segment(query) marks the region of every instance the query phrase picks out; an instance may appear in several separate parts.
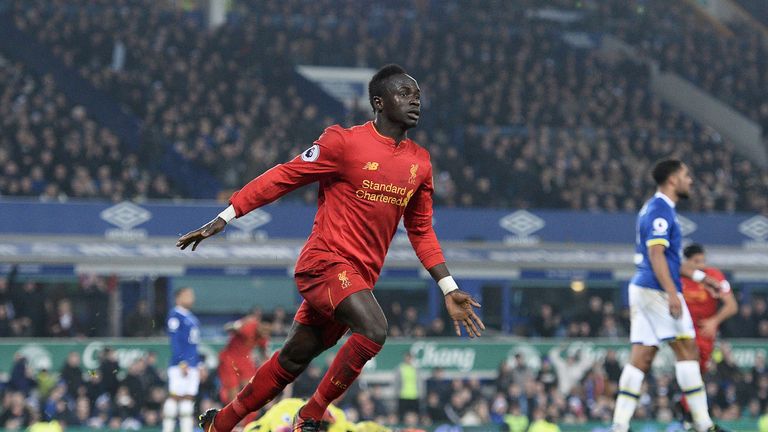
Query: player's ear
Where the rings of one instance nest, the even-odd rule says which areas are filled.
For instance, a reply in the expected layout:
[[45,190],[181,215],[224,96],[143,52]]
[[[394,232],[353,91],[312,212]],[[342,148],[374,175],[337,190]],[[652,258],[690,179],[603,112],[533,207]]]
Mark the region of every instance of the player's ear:
[[380,96],[373,96],[373,101],[374,109],[377,113],[378,112],[383,110],[383,98]]

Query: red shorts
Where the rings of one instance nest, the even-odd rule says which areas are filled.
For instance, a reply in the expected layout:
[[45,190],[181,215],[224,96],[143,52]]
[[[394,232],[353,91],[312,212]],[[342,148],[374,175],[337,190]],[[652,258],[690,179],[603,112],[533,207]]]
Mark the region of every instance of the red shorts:
[[233,355],[223,351],[220,353],[218,371],[222,388],[228,389],[231,388],[240,388],[244,382],[248,381],[251,377],[255,375],[256,369],[254,362],[250,357],[245,357],[237,355]]
[[711,339],[702,337],[697,334],[696,338],[696,342],[699,352],[699,361],[700,367],[702,374],[706,372],[708,368],[708,364],[714,349],[715,339]]
[[322,339],[326,348],[334,345],[348,330],[347,326],[335,320],[334,315],[335,308],[345,299],[352,294],[365,290],[373,289],[364,281],[362,277],[351,265],[343,263],[333,263],[319,269],[315,269],[294,275],[298,289],[304,300],[295,314],[294,321],[308,326],[323,327]]

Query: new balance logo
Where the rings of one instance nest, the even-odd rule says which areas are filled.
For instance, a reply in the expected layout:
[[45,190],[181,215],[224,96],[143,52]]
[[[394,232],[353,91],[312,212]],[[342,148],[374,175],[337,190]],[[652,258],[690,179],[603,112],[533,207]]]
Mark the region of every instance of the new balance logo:
[[377,162],[366,162],[365,167],[364,165],[363,170],[367,170],[374,171],[378,170],[379,166],[379,163]]

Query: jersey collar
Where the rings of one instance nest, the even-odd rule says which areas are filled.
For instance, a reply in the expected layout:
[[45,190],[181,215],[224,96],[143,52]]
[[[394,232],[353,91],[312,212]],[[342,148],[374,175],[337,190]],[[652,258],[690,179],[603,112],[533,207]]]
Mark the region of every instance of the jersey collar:
[[[389,137],[383,135],[377,130],[373,121],[368,121],[365,125],[369,130],[371,134],[376,140],[391,146],[395,147],[395,141],[393,138]],[[403,144],[408,140],[407,138],[402,141],[398,147],[403,147]]]
[[181,314],[185,316],[189,316],[191,313],[189,310],[181,306],[176,305],[174,309],[178,311]]
[[657,191],[654,196],[655,197],[663,199],[670,207],[674,208],[676,207],[676,203],[670,198],[666,195],[661,192]]

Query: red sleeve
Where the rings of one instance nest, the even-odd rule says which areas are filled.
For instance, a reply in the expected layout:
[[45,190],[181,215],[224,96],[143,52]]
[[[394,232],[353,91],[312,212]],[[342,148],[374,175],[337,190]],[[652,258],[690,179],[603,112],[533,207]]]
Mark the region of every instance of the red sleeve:
[[248,319],[241,327],[238,332],[248,339],[253,339],[255,340],[258,336],[258,332],[259,326],[258,322],[252,319]]
[[430,163],[426,179],[412,196],[404,212],[404,224],[407,230],[408,236],[415,251],[423,266],[428,269],[445,262],[445,260],[432,225],[433,205],[432,197],[433,193],[432,167]]
[[718,269],[713,267],[709,267],[704,270],[707,275],[715,279],[721,283],[720,292],[724,294],[731,292],[731,288],[730,284],[726,279],[725,275]]
[[343,142],[343,129],[337,124],[326,129],[322,135],[315,141],[314,145],[287,163],[277,165],[251,181],[231,196],[230,203],[235,207],[237,218],[257,208],[265,205],[302,186],[318,180],[325,176],[336,174],[341,163]]

